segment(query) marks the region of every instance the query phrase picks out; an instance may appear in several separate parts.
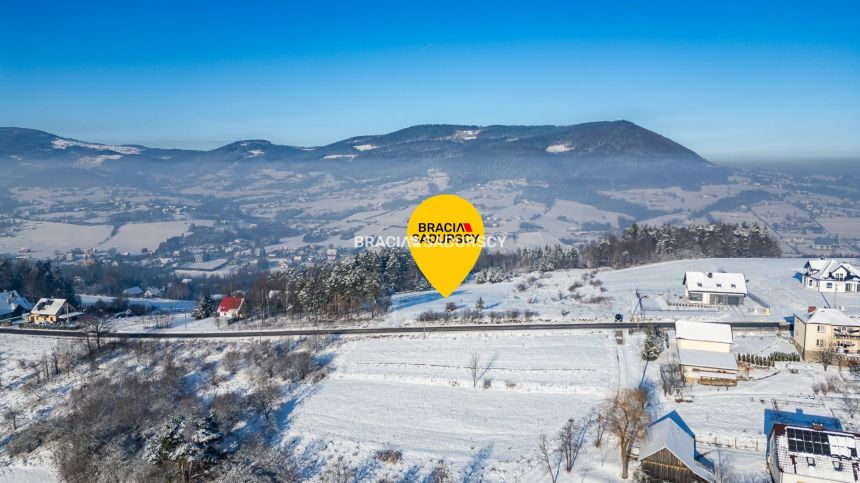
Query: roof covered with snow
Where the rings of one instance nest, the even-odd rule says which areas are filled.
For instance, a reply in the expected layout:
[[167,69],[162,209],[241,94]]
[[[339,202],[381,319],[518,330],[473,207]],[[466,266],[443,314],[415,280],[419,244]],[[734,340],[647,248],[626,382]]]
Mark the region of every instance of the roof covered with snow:
[[746,280],[744,274],[740,273],[708,272],[685,272],[684,283],[688,291],[695,292],[725,293],[732,294],[747,294]]
[[[822,258],[818,259],[809,259],[804,266],[806,270],[806,275],[811,278],[818,280],[849,280],[860,279],[860,269],[847,262],[842,262],[832,259],[827,259]],[[834,273],[841,268],[845,274],[844,278],[839,279],[834,276]]]
[[41,298],[34,306],[31,313],[39,315],[44,315],[48,316],[53,315],[58,315],[63,308],[67,301],[66,299],[54,298]]
[[24,311],[30,311],[34,305],[31,302],[14,290],[8,290],[6,291],[0,292],[0,315],[10,314],[16,311],[19,307]]
[[732,354],[728,353],[699,350],[685,349],[679,349],[680,363],[685,366],[691,366],[716,369],[737,371],[737,362]]
[[696,459],[695,436],[675,411],[660,418],[647,428],[644,439],[640,447],[638,459],[641,461],[665,448],[678,458],[681,462],[702,479],[709,482],[714,482],[713,474],[700,463]]
[[858,450],[860,446],[860,437],[853,433],[819,430],[798,426],[789,426],[782,424],[774,424],[772,431],[774,435],[771,451],[775,452],[780,470],[785,474],[792,474],[797,476],[837,482],[856,482],[853,467],[859,463]]
[[731,344],[733,340],[731,325],[707,322],[678,321],[675,323],[676,335],[676,339],[681,339],[712,342],[726,343]]
[[860,326],[860,320],[851,318],[839,310],[832,308],[818,308],[810,313],[802,313],[796,314],[796,318],[805,323],[812,324],[840,326]]

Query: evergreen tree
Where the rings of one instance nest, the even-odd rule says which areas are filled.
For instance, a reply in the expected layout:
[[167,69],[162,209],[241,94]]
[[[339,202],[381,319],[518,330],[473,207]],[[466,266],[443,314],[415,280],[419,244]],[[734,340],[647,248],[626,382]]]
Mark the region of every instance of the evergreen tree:
[[213,316],[217,313],[217,306],[211,296],[206,293],[200,300],[195,308],[192,312],[192,317],[199,320]]

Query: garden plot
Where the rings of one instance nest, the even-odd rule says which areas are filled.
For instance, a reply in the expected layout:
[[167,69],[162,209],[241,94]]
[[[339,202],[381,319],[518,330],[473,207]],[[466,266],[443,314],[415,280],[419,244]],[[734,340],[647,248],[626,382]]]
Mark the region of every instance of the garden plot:
[[[318,392],[296,409],[290,433],[306,440],[325,440],[330,451],[349,456],[357,466],[379,449],[396,448],[402,451],[404,460],[421,468],[420,473],[425,475],[435,460],[444,459],[458,472],[479,460],[485,477],[494,481],[509,481],[512,476],[529,467],[540,433],[554,434],[568,418],[584,416],[616,388],[620,380],[619,361],[628,359],[628,354],[619,354],[610,331],[600,332],[508,333],[416,336],[345,339],[333,359],[334,373],[322,383]],[[469,365],[473,353],[479,358],[477,388],[473,384]],[[623,368],[639,375],[639,361],[634,359]]]

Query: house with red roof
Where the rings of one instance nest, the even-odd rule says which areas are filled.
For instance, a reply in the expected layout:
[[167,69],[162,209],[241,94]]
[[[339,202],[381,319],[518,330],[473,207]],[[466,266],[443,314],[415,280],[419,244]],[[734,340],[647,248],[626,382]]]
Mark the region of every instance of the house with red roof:
[[222,318],[233,319],[243,318],[245,314],[244,309],[245,309],[244,298],[238,297],[224,297],[221,301],[218,308],[218,316]]

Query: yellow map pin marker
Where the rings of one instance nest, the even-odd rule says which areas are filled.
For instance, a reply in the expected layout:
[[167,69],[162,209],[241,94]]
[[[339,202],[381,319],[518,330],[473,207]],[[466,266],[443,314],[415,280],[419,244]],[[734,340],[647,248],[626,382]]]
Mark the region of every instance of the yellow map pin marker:
[[407,225],[407,237],[412,255],[417,265],[429,282],[444,297],[448,297],[461,284],[476,262],[481,252],[485,239],[484,225],[479,212],[470,202],[456,195],[442,194],[426,199],[414,210]]

